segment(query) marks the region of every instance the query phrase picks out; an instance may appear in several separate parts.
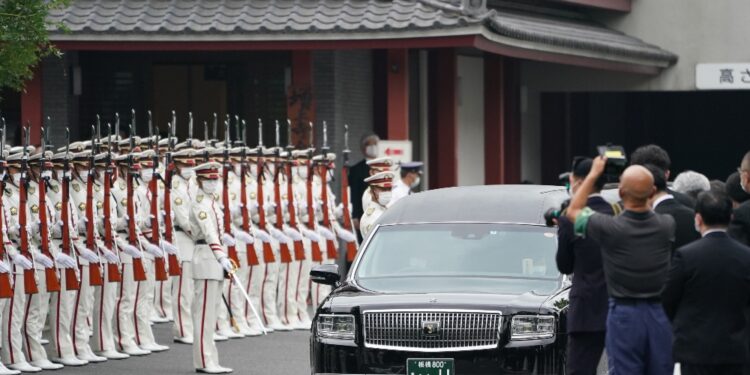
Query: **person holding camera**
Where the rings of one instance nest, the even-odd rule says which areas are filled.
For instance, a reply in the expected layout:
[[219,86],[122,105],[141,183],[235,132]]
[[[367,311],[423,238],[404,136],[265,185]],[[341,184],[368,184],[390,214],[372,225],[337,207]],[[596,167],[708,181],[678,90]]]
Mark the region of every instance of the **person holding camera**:
[[610,374],[673,374],[672,351],[672,330],[661,303],[661,294],[667,278],[672,244],[674,240],[675,222],[671,216],[658,214],[652,211],[648,201],[655,193],[653,176],[645,167],[637,165],[627,167],[620,177],[619,193],[625,210],[618,217],[599,213],[586,206],[590,194],[594,193],[597,180],[602,176],[607,164],[607,157],[599,156],[593,162],[591,170],[573,196],[565,216],[574,223],[574,230],[577,235],[592,239],[600,244],[605,278],[610,299],[607,319],[605,343],[609,360]]
[[[602,261],[600,245],[592,239],[575,236],[572,222],[565,215],[557,218],[558,228],[558,248],[556,256],[557,267],[561,273],[573,276],[571,289],[569,295],[570,302],[567,323],[568,338],[567,373],[573,375],[582,374],[591,375],[595,374],[604,349],[608,299]],[[569,178],[570,193],[575,194],[579,189],[592,166],[592,158],[576,158],[573,162]],[[599,213],[612,216],[615,212],[612,205],[599,194],[604,184],[604,179],[599,178],[594,185],[592,193],[588,195],[586,206]]]

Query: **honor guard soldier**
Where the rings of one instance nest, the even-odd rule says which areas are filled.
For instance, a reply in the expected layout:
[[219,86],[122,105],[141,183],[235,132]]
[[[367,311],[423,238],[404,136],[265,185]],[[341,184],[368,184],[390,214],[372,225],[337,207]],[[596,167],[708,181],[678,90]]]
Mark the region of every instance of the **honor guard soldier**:
[[[323,255],[322,264],[331,264],[337,262],[338,254],[338,241],[335,233],[334,222],[335,224],[334,215],[335,199],[329,184],[333,169],[333,163],[336,158],[336,154],[332,153],[325,153],[314,156],[312,160],[314,166],[313,171],[315,171],[313,189],[314,198],[316,203],[316,219],[318,222],[318,232],[321,237],[319,244]],[[312,296],[313,304],[316,307],[330,292],[330,286],[317,284],[315,290]]]
[[[171,287],[172,279],[168,278],[165,280],[157,280],[155,285],[153,313],[151,319],[153,323],[162,323],[171,322],[173,318],[171,295]],[[159,139],[157,145],[157,149],[160,162],[157,170],[162,179],[165,175],[165,155],[168,150],[170,138],[168,137]],[[165,190],[165,185],[163,180],[160,180],[157,185],[159,198],[160,212],[160,222],[164,226],[165,218],[164,204]],[[165,243],[164,235],[166,227],[161,227],[162,248],[166,251],[175,248]],[[174,142],[177,138],[171,138]]]
[[141,206],[140,196],[135,193],[136,178],[138,178],[141,167],[139,163],[140,148],[130,146],[137,143],[137,136],[119,141],[118,147],[121,154],[114,158],[118,169],[119,180],[115,183],[112,194],[117,204],[117,218],[115,226],[118,234],[117,243],[120,251],[122,281],[117,295],[115,325],[114,329],[116,346],[119,351],[132,356],[140,356],[150,354],[150,350],[139,348],[136,341],[135,320],[135,299],[140,282],[147,278],[143,266],[143,252],[139,246]]
[[[28,296],[24,313],[24,338],[27,358],[31,365],[46,370],[54,370],[62,368],[61,364],[52,363],[49,359],[42,343],[42,333],[49,309],[50,294],[59,292],[60,285],[58,279],[57,272],[50,244],[50,213],[46,201],[46,189],[52,167],[48,160],[53,155],[49,150],[35,154],[29,158],[30,177],[28,185],[28,203],[31,213],[31,220],[35,223],[34,230],[30,232],[31,243],[35,266],[38,292]],[[43,170],[44,176],[41,176]]]
[[[146,274],[146,280],[141,281],[136,289],[135,304],[135,336],[136,342],[141,349],[153,352],[161,352],[169,349],[170,347],[156,343],[151,324],[151,319],[154,307],[154,293],[156,285],[156,259],[164,259],[166,255],[159,243],[151,243],[152,231],[160,231],[158,216],[161,210],[157,210],[156,214],[152,213],[152,199],[157,199],[147,185],[155,178],[153,160],[156,151],[152,150],[142,151],[138,158],[141,165],[140,172],[140,180],[144,183],[139,183],[135,190],[135,194],[139,197],[140,205],[140,244],[144,252],[143,263]],[[153,220],[155,216],[157,220]]]
[[32,227],[28,225],[33,219],[23,222],[33,217],[26,201],[26,193],[28,172],[22,169],[27,166],[28,153],[34,149],[29,146],[24,152],[24,147],[16,147],[10,150],[10,155],[7,160],[8,173],[10,177],[5,186],[4,206],[7,210],[7,230],[8,237],[19,251],[12,254],[15,275],[13,296],[4,308],[2,315],[2,361],[10,369],[26,372],[38,372],[42,370],[28,363],[23,351],[23,316],[26,302],[30,295],[36,292],[36,285],[34,265],[32,255],[30,251],[28,240]]
[[371,197],[369,204],[365,207],[363,216],[360,223],[360,229],[365,239],[371,233],[377,220],[386,210],[390,203],[392,192],[392,182],[395,176],[395,172],[381,172],[364,179],[369,185]]
[[77,209],[73,203],[69,189],[72,176],[71,162],[73,154],[69,152],[69,147],[62,147],[52,158],[54,173],[54,178],[49,181],[50,185],[48,190],[49,204],[54,207],[54,213],[55,223],[51,228],[52,241],[55,247],[59,247],[60,251],[56,261],[65,269],[60,274],[61,291],[51,295],[51,306],[49,318],[50,326],[50,347],[53,351],[52,361],[67,366],[81,366],[89,363],[76,357],[72,339],[74,327],[73,320],[80,283],[80,272],[77,259],[77,248],[83,245],[77,228],[78,220]]
[[218,190],[221,164],[209,161],[194,168],[199,188],[191,207],[190,220],[195,241],[195,249],[193,259],[193,277],[195,284],[195,293],[192,312],[194,329],[193,361],[196,372],[209,373],[229,373],[233,370],[219,365],[218,353],[214,340],[214,331],[216,323],[216,307],[220,302],[225,273],[234,272],[235,267],[230,261],[223,245],[224,241],[230,239],[223,232],[222,222],[219,218],[222,213],[213,198]]
[[174,315],[173,337],[175,343],[193,344],[193,325],[191,308],[193,297],[192,263],[194,248],[194,242],[190,225],[190,207],[197,189],[194,177],[195,153],[192,140],[176,146],[177,151],[172,154],[175,170],[172,177],[171,190],[172,211],[174,216],[173,225],[173,238],[174,244],[179,250],[178,256],[180,261],[181,270],[180,275],[173,277],[172,288],[172,311]]
[[400,178],[396,178],[393,184],[391,203],[392,204],[396,202],[400,199],[411,194],[415,188],[417,188],[420,184],[422,172],[423,164],[422,162],[407,162],[399,164],[399,170]]
[[[392,170],[394,164],[393,160],[389,157],[382,157],[366,161],[370,169],[370,176],[383,172],[390,171]],[[372,197],[371,189],[369,185],[364,192],[363,196],[361,197],[362,201],[363,213],[364,215],[364,211],[371,201]],[[362,233],[363,240],[365,236],[363,232]]]

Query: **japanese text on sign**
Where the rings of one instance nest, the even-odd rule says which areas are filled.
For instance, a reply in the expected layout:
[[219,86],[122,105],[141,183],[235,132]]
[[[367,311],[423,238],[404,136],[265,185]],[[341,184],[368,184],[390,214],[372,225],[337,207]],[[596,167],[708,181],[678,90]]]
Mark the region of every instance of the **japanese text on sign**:
[[750,89],[750,63],[708,63],[704,64],[697,64],[696,69],[696,88],[704,90],[735,90]]

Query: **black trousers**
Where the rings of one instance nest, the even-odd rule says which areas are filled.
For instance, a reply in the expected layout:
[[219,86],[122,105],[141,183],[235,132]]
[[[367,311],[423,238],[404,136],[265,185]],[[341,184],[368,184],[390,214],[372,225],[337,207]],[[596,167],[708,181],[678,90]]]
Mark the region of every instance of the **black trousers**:
[[708,364],[710,365],[700,364],[681,363],[681,374],[684,375],[742,375],[744,366],[738,364],[720,365]]
[[604,350],[606,333],[602,331],[600,332],[576,332],[568,334],[567,355],[567,373],[571,375],[595,375]]

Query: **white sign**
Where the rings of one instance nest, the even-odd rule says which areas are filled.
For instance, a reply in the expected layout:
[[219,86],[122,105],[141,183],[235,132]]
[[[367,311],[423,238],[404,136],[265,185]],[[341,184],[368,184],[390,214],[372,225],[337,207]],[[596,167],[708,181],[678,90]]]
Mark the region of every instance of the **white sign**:
[[400,162],[412,162],[412,142],[407,140],[381,140],[378,145],[379,153],[378,157],[390,157],[396,165]]
[[696,65],[696,88],[702,90],[745,90],[750,89],[750,63],[707,63]]

